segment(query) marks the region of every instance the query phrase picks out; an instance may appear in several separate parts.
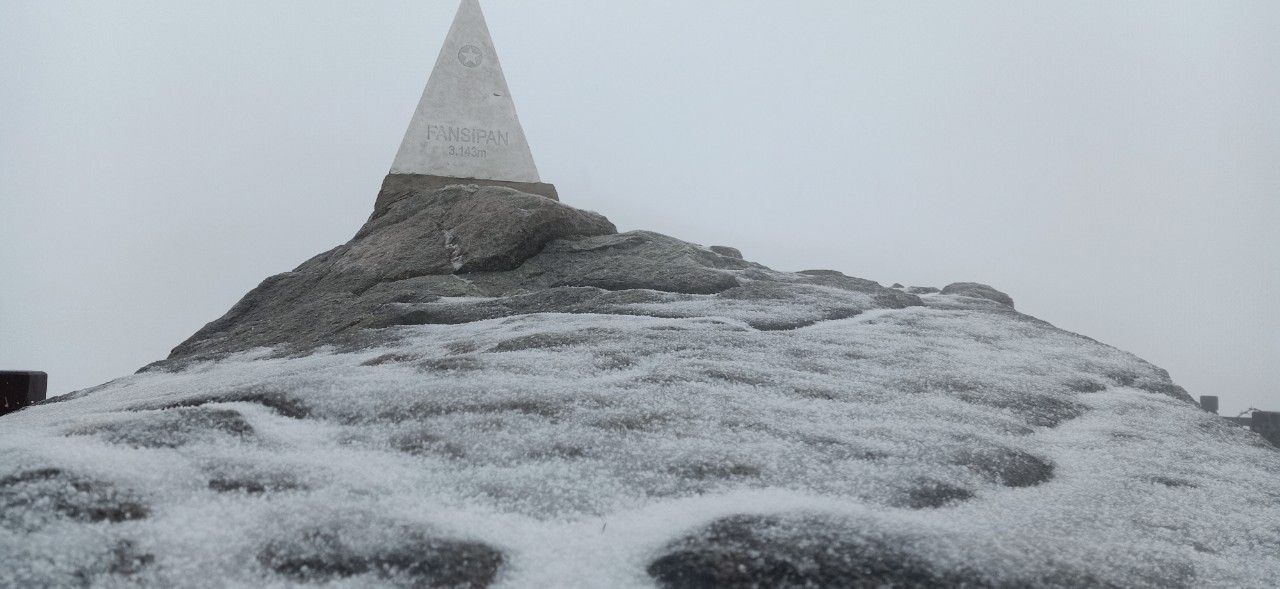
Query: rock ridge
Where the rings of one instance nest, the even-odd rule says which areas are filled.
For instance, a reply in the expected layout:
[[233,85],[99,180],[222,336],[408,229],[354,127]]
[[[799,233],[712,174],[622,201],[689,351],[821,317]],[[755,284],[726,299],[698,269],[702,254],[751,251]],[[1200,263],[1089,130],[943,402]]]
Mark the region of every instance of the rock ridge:
[[[598,213],[576,209],[549,198],[498,186],[460,185],[424,188],[405,183],[395,199],[386,199],[349,242],[309,259],[294,270],[267,278],[227,312],[175,348],[167,360],[146,368],[153,369],[195,359],[213,358],[258,347],[275,347],[285,353],[303,353],[324,345],[368,345],[390,335],[370,332],[392,326],[467,322],[531,312],[595,313],[670,316],[672,311],[649,309],[644,305],[682,301],[690,304],[679,316],[697,315],[695,307],[711,303],[698,297],[735,301],[743,320],[757,329],[793,329],[825,320],[850,317],[874,308],[899,308],[924,305],[918,296],[834,271],[793,273],[776,271],[744,259],[738,250],[721,246],[706,247],[648,231],[617,232],[615,225]],[[767,317],[769,300],[804,300],[815,303],[814,311],[803,316]]]

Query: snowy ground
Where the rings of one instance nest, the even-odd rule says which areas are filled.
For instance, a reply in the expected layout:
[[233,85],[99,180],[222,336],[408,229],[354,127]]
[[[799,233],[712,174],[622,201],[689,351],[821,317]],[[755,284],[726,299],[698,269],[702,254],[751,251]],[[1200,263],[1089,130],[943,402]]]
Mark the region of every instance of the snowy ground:
[[760,314],[813,312],[711,297],[640,303],[635,315],[543,313],[449,325],[394,327],[401,337],[376,349],[282,358],[260,349],[170,372],[146,372],[2,419],[0,435],[0,586],[291,586],[296,584],[535,587],[681,587],[746,579],[766,585],[1174,586],[1269,587],[1280,575],[1280,453],[1257,438],[1197,409],[1161,370],[1125,353],[978,299],[934,294],[924,307],[871,310],[794,329],[758,329]]

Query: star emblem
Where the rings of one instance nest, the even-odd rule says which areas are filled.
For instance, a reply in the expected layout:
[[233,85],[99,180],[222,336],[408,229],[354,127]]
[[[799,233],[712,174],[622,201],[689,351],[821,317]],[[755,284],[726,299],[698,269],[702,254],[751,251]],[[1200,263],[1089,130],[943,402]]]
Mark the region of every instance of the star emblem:
[[478,67],[482,62],[484,58],[484,52],[474,45],[466,45],[459,51],[459,60],[464,67],[473,68]]

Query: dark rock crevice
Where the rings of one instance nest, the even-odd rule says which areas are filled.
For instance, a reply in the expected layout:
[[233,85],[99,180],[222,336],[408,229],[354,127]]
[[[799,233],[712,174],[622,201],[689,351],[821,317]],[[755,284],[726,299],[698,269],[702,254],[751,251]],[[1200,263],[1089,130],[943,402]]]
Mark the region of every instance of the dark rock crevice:
[[69,435],[78,436],[83,435],[92,436],[108,443],[130,446],[136,448],[177,448],[217,436],[228,436],[238,438],[247,438],[254,435],[254,429],[238,411],[195,407],[174,409],[134,416],[123,420],[94,425],[81,426],[70,431]]
[[116,523],[147,518],[150,514],[150,508],[141,502],[140,498],[109,483],[70,473],[54,468],[44,468],[23,471],[0,478],[0,528],[28,531],[41,527],[53,518],[66,518],[75,521],[93,523],[103,522]]
[[974,571],[937,565],[909,551],[907,542],[886,542],[825,521],[747,515],[724,518],[673,544],[646,569],[661,587],[668,589],[845,587],[850,588],[907,587],[995,587],[989,579]]
[[382,533],[372,537],[357,530],[319,527],[304,530],[298,538],[281,538],[267,544],[258,554],[258,562],[268,570],[296,582],[321,583],[359,576],[370,575],[380,580],[380,584],[392,586],[482,589],[492,584],[505,559],[501,552],[487,545],[475,542],[437,538],[424,531],[401,525],[391,525]]

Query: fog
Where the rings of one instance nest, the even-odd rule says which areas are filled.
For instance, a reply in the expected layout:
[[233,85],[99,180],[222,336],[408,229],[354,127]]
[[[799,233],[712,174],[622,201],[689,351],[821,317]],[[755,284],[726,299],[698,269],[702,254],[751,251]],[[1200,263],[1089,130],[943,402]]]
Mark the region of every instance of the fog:
[[[1022,311],[1134,353],[1167,369],[1192,395],[1220,394],[1225,414],[1253,407],[1280,410],[1280,231],[1280,2],[970,3],[691,1],[597,2],[486,0],[482,1],[542,179],[556,184],[564,203],[605,213],[623,230],[650,229],[699,243],[738,246],[748,258],[782,270],[829,268],[886,283],[941,286],[954,281],[984,281],[1012,295]],[[347,240],[368,216],[456,8],[456,2],[0,2],[0,368],[49,371],[51,394],[67,392],[123,376],[154,360],[227,309],[259,282]]]

